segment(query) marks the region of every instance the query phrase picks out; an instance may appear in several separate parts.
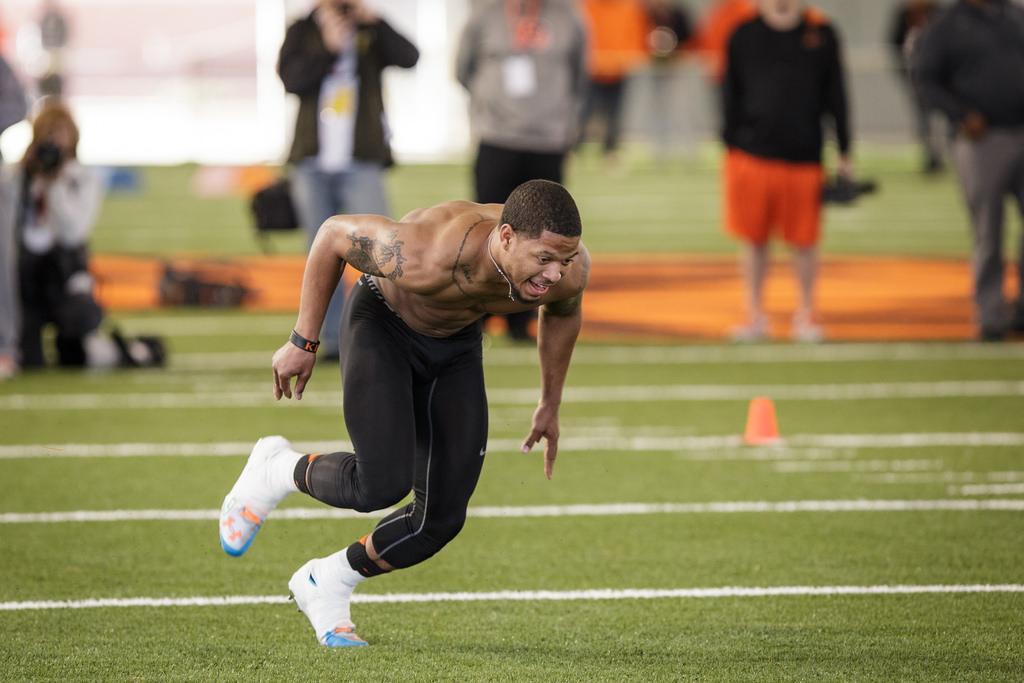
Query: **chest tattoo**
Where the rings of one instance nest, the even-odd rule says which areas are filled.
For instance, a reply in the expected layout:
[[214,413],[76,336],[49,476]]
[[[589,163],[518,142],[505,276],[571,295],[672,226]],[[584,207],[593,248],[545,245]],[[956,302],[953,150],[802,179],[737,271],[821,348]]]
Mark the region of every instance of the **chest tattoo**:
[[485,217],[479,216],[478,220],[468,227],[459,247],[454,266],[452,270],[452,281],[461,293],[468,298],[479,299],[480,297],[472,295],[466,292],[459,281],[458,273],[460,272],[468,284],[473,282],[471,275],[472,269],[470,265],[461,262],[462,255],[470,235],[475,228],[480,224],[486,221]]

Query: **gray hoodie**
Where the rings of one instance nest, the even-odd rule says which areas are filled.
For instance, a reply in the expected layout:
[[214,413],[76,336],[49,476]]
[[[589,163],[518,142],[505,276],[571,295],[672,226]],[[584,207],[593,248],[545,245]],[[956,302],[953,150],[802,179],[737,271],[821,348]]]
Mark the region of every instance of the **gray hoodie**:
[[15,229],[15,218],[19,183],[15,179],[14,167],[0,168],[0,355],[12,355],[16,353],[18,342],[18,330],[20,322],[20,312],[18,304],[17,261],[17,249]]
[[[585,63],[586,34],[582,18],[571,0],[537,0],[533,2],[514,2],[506,0],[485,0],[477,4],[461,36],[456,63],[456,77],[470,94],[470,119],[474,137],[482,142],[518,151],[543,152],[565,152],[575,141],[581,99],[586,76]],[[539,5],[539,17],[519,17],[516,11]]]
[[0,55],[0,133],[24,118],[27,112],[27,103],[25,93],[9,64],[4,58]]

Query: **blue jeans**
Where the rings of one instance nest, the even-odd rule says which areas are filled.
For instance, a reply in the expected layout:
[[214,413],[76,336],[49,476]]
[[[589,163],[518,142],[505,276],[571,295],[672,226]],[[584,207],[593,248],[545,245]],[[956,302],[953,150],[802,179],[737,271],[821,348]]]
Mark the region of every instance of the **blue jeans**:
[[[355,161],[345,170],[337,172],[327,172],[319,169],[315,158],[307,158],[295,165],[292,174],[292,187],[293,199],[307,238],[307,247],[311,245],[321,224],[329,217],[338,214],[375,214],[388,216],[390,212],[384,186],[382,165],[376,162]],[[344,302],[344,285],[340,281],[328,307],[323,325],[320,339],[327,356],[337,357],[339,353],[341,315]]]

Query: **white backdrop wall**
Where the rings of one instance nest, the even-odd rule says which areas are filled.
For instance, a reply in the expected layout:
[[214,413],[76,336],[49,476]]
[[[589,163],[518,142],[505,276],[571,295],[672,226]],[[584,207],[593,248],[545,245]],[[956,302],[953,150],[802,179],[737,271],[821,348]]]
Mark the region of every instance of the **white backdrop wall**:
[[[288,22],[310,10],[312,0],[60,0],[71,29],[71,40],[62,57],[68,96],[82,128],[81,156],[90,163],[116,164],[196,162],[222,164],[280,162],[290,141],[295,102],[283,92],[275,72],[276,56]],[[419,46],[422,59],[413,71],[390,69],[384,83],[396,157],[402,162],[468,158],[470,145],[465,95],[452,77],[455,48],[472,0],[366,0]],[[854,103],[854,122],[861,137],[891,140],[908,139],[907,106],[890,69],[884,38],[894,0],[822,0],[816,3],[833,16],[845,36]],[[669,105],[666,109],[675,144],[684,149],[715,135],[714,104],[699,67],[690,60],[676,65],[667,87]],[[42,4],[37,0],[3,0],[0,11],[5,53],[28,84],[48,65],[36,24]],[[648,74],[639,74],[631,86],[626,126],[629,138],[644,141],[652,128],[652,82]],[[0,143],[6,159],[18,158],[30,134],[26,123],[5,132]],[[684,2],[697,18],[708,0]]]

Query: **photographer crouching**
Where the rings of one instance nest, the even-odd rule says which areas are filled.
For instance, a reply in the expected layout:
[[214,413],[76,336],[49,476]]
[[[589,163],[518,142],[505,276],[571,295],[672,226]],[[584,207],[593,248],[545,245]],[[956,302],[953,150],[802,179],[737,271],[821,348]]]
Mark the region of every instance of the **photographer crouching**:
[[45,365],[42,338],[43,327],[51,323],[56,326],[56,349],[60,366],[82,367],[87,364],[86,342],[102,321],[102,311],[93,296],[93,281],[88,269],[87,241],[93,227],[101,200],[102,189],[98,177],[77,162],[78,129],[68,108],[59,102],[44,105],[33,124],[33,137],[13,181],[16,202],[13,226],[18,245],[18,278],[21,308],[20,361],[23,368],[37,368]]

